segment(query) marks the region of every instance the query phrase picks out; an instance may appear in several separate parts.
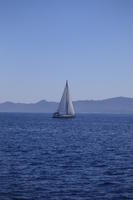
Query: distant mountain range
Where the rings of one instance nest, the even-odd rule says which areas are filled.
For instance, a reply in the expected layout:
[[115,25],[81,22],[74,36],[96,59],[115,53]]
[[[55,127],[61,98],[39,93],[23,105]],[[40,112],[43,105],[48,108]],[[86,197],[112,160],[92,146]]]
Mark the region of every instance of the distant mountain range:
[[[103,113],[122,114],[133,114],[133,98],[121,97],[115,97],[117,98],[113,98],[102,100],[85,100],[75,101],[73,102],[76,113]],[[45,100],[43,100],[36,103],[18,103],[8,102],[0,103],[0,112],[18,112],[37,113],[52,113],[56,111],[58,104],[57,102],[49,102]]]

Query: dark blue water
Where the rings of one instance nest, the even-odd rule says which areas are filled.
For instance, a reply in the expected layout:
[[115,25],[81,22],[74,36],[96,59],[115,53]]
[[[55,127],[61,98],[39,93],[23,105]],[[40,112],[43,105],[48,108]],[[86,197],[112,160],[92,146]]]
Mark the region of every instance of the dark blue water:
[[68,120],[60,119],[52,119],[50,115],[42,114],[0,114],[0,200],[70,200],[126,200],[130,199],[133,200],[133,116],[123,115],[79,115],[77,118]]

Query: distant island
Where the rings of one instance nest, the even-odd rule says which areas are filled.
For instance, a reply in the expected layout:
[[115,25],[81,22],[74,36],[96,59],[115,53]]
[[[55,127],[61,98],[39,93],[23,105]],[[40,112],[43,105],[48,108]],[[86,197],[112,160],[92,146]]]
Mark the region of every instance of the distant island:
[[[133,114],[133,98],[123,97],[115,97],[117,98],[113,98],[102,100],[83,100],[75,101],[73,102],[76,113],[103,113],[122,114]],[[32,113],[53,113],[57,109],[58,103],[56,102],[49,102],[45,100],[43,100],[36,103],[18,103],[8,102],[0,103],[0,112],[13,112]]]

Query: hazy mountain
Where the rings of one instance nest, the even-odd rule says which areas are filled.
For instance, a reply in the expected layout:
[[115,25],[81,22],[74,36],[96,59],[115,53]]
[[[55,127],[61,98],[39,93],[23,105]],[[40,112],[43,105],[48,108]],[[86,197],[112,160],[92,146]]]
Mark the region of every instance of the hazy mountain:
[[[74,106],[76,113],[119,113],[132,113],[133,115],[133,98],[121,97],[115,97],[117,98],[113,98],[102,100],[90,100],[74,101]],[[36,103],[21,103],[5,102],[0,104],[0,112],[20,112],[47,113],[51,113],[57,110],[58,103],[54,102],[50,102],[43,100]]]
[[81,101],[77,101],[74,103],[75,109],[77,112],[86,113],[124,113],[133,113],[133,98],[121,97],[115,97],[117,98],[112,98],[103,100],[99,100]]

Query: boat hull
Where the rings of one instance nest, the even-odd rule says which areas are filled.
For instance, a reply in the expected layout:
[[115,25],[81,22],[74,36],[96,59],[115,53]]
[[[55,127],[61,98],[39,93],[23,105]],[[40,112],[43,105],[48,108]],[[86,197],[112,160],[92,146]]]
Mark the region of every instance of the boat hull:
[[70,118],[74,118],[76,116],[74,115],[63,115],[55,113],[53,114],[53,118],[66,118],[66,119]]

